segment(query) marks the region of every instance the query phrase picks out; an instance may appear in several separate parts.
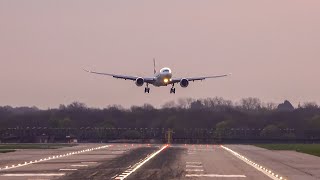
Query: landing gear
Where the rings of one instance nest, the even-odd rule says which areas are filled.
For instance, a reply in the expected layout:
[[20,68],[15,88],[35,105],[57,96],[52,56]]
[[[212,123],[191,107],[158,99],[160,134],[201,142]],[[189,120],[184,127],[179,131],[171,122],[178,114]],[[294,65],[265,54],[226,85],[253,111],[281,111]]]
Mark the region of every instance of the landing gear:
[[171,88],[170,91],[170,95],[171,93],[175,94],[175,88]]
[[171,93],[175,94],[175,91],[174,84],[172,84],[172,88],[170,90],[170,94],[173,94]]
[[146,87],[144,92],[146,93],[150,93],[150,87],[149,89],[148,84],[147,82],[147,87]]

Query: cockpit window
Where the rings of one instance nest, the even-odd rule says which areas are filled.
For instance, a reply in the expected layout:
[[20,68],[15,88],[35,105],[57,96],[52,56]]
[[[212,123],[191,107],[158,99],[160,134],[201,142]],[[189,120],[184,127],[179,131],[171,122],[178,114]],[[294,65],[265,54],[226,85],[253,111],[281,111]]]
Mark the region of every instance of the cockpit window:
[[169,73],[169,70],[168,69],[164,69],[163,72],[168,73]]

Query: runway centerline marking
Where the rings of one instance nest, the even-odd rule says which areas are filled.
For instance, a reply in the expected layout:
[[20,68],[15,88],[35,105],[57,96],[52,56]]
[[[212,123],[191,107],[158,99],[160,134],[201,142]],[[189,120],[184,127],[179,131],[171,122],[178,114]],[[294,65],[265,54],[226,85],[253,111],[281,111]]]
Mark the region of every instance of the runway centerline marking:
[[186,174],[186,177],[211,177],[226,178],[246,178],[246,176],[244,175],[228,175],[212,174]]
[[38,173],[40,174],[32,173],[22,173],[18,174],[3,174],[0,176],[15,177],[26,177],[26,176],[30,177],[41,176],[39,177],[50,176],[63,176],[66,174],[64,173]]
[[141,161],[138,163],[137,164],[130,172],[124,171],[126,172],[116,177],[115,179],[119,179],[122,180],[126,178],[141,167],[147,162],[149,161],[157,155],[166,148],[169,146],[167,145],[163,146],[162,148],[148,156],[147,157],[147,158],[142,161]]
[[186,169],[187,172],[193,172],[191,171],[196,172],[201,172],[205,170],[201,169]]
[[251,166],[257,170],[261,172],[270,178],[274,180],[287,180],[281,176],[277,174],[271,170],[256,163],[252,161],[246,157],[229,148],[222,145],[221,146],[222,148],[230,153],[234,156]]

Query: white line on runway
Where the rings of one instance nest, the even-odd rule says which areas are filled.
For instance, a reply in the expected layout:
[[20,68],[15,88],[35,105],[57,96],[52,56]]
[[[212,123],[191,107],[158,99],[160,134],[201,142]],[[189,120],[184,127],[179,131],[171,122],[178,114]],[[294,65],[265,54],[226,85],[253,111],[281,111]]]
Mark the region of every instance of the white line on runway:
[[82,162],[80,163],[87,164],[94,164],[98,162]]
[[246,157],[240,154],[235,151],[231,150],[231,149],[221,145],[222,148],[238,158],[239,159],[263,173],[269,177],[270,178],[274,180],[284,180],[286,179],[279,175],[274,172],[271,171],[271,170],[264,167],[252,161]]
[[205,170],[201,169],[186,169],[187,172],[193,172],[191,171],[196,172],[201,172]]
[[137,166],[128,173],[127,174],[127,170],[125,174],[123,174],[118,176],[114,179],[118,179],[122,180],[126,178],[131,174],[137,170],[147,162],[153,158],[166,148],[169,146],[167,145],[166,145],[164,146],[159,150],[152,154],[142,161],[137,164]]
[[79,169],[77,169],[59,169],[59,171],[75,171]]
[[197,164],[201,165],[203,163],[201,162],[186,162],[186,164]]
[[227,175],[211,174],[186,174],[186,177],[212,177],[227,178],[244,178],[247,176],[243,175]]
[[195,165],[186,165],[187,168],[202,168],[204,166],[199,165],[201,166]]
[[30,173],[25,173],[21,174],[3,174],[0,176],[6,176],[10,177],[8,176],[17,177],[21,177],[30,176],[28,177],[33,176],[41,176],[39,177],[44,176],[63,176],[66,174],[64,173],[42,173],[38,174]]
[[73,167],[87,167],[89,165],[70,165]]
[[0,171],[5,170],[17,168],[29,165],[34,164],[45,161],[54,160],[52,159],[57,159],[74,155],[82,153],[91,152],[91,151],[103,149],[108,147],[111,145],[104,145],[106,146],[102,146],[94,148],[93,148],[71,152],[64,154],[54,156],[45,158],[43,159],[26,162],[17,164],[16,165],[6,166],[2,168],[0,166]]

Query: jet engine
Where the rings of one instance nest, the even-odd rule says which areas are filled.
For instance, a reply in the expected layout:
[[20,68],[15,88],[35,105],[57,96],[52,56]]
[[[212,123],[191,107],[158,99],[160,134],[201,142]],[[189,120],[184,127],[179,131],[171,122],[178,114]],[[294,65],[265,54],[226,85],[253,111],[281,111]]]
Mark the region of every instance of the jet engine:
[[143,86],[144,82],[144,79],[140,77],[135,80],[135,84],[138,86]]
[[180,84],[180,86],[184,88],[188,87],[189,83],[190,82],[186,79],[181,79]]

